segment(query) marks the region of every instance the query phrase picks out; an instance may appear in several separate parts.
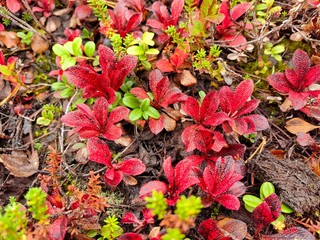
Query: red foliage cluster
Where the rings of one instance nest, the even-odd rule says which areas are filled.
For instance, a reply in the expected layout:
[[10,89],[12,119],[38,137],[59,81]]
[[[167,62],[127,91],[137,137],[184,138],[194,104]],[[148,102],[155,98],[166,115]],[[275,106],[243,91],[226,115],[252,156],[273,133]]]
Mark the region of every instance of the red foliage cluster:
[[[292,62],[293,69],[286,69],[284,73],[276,73],[269,76],[268,79],[269,84],[278,92],[284,95],[288,95],[288,98],[286,100],[287,104],[284,103],[283,105],[288,105],[293,107],[293,109],[302,111],[309,116],[315,118],[320,122],[320,100],[319,98],[320,90],[312,88],[313,84],[316,84],[320,82],[320,65],[311,66],[311,61],[307,53],[299,49],[294,52],[291,62]],[[287,106],[282,109],[286,110]]]
[[[168,108],[168,106],[174,103],[180,102],[184,100],[186,96],[183,94],[179,88],[175,87],[170,88],[170,83],[168,77],[163,76],[159,70],[153,70],[149,75],[149,86],[151,91],[153,95],[153,99],[152,100],[144,89],[138,87],[132,88],[130,92],[136,96],[141,99],[149,98],[151,106],[159,110],[164,109],[164,110]],[[149,125],[150,129],[154,134],[158,134],[160,132],[164,129],[165,113],[162,112],[159,119],[154,119],[150,117],[149,121]]]
[[69,68],[64,72],[69,82],[82,89],[83,91],[82,93],[84,98],[88,98],[105,97],[110,104],[116,99],[115,93],[122,85],[126,76],[134,69],[137,63],[137,57],[127,55],[123,57],[118,61],[116,56],[113,51],[109,48],[105,46],[101,45],[98,50],[99,56],[100,65],[102,70],[102,74],[98,74],[92,67],[88,65],[84,66],[74,66]]

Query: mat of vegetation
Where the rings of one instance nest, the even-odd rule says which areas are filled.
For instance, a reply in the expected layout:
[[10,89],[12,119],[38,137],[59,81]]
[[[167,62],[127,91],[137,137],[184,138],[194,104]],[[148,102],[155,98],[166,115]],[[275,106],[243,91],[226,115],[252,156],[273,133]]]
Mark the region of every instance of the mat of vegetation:
[[224,240],[258,239],[307,240],[320,238],[320,0],[175,0],[171,1],[117,0],[2,0],[0,7],[0,150],[0,240],[61,240],[65,239],[86,240],[94,239],[145,240],[219,239]]

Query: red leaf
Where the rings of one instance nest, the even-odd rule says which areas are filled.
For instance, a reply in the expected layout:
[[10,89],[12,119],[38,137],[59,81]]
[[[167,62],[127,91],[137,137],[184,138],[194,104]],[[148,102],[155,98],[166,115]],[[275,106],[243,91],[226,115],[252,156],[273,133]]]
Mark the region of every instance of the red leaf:
[[232,33],[228,32],[223,34],[223,39],[227,42],[225,43],[231,46],[237,47],[238,49],[242,50],[246,48],[246,46],[245,46],[247,42],[246,38],[245,38],[241,33],[237,32]]
[[67,229],[68,221],[67,217],[63,215],[58,218],[52,223],[49,226],[49,239],[52,240],[64,240],[65,238],[66,233]]
[[217,201],[227,208],[235,210],[238,210],[240,206],[240,203],[237,197],[244,193],[246,189],[244,185],[238,181],[243,178],[240,172],[239,165],[230,157],[226,157],[224,158],[220,158],[213,164],[208,165],[204,170],[202,179],[201,177],[199,185],[206,194],[210,198],[214,201]]
[[125,118],[129,114],[129,110],[124,107],[117,107],[107,116],[108,103],[105,98],[99,98],[94,105],[94,113],[86,104],[77,104],[78,111],[71,112],[65,115],[60,120],[67,125],[73,127],[75,127],[74,132],[78,132],[81,137],[86,138],[96,137],[100,135],[109,140],[116,140],[121,136],[122,132],[121,128],[113,125]]
[[175,178],[175,171],[172,165],[172,159],[170,156],[165,159],[164,160],[163,165],[163,169],[167,179],[169,183],[169,186],[174,186]]
[[200,223],[198,230],[198,233],[206,240],[216,240],[220,232],[219,227],[218,229],[217,223],[216,221],[210,218]]
[[188,53],[184,50],[177,47],[174,52],[174,54],[170,56],[170,61],[173,66],[177,69],[181,66],[188,57]]
[[127,212],[129,213],[126,213],[124,217],[122,218],[121,223],[130,224],[134,224],[134,223],[139,225],[143,223],[131,212]]
[[242,118],[245,119],[251,119],[249,120],[253,121],[254,126],[254,130],[252,131],[248,131],[248,133],[252,133],[252,132],[265,130],[270,127],[269,126],[268,120],[263,116],[258,114],[252,114],[250,115]]
[[200,109],[198,102],[192,97],[188,97],[186,101],[183,103],[181,107],[184,112],[188,115],[192,117],[196,122],[200,122],[201,120],[199,115]]
[[278,91],[278,92],[283,93],[288,93],[290,91],[291,87],[290,83],[287,80],[285,74],[281,73],[277,73],[270,75],[267,79],[270,85]]
[[115,186],[119,185],[123,178],[123,173],[120,171],[116,171],[113,167],[105,172],[104,179],[106,183],[112,187],[117,187]]
[[87,148],[89,155],[89,159],[96,162],[103,164],[109,167],[110,168],[112,168],[111,160],[112,160],[110,151],[107,144],[103,141],[97,138],[90,138],[87,143]]
[[281,212],[281,203],[278,197],[275,193],[273,193],[264,199],[262,203],[255,208],[252,213],[253,220],[256,226],[256,234],[257,234],[265,227],[278,218]]
[[79,88],[83,89],[83,98],[100,97],[106,97],[111,104],[115,99],[115,92],[120,88],[123,83],[125,78],[135,67],[137,63],[137,58],[133,56],[129,56],[127,55],[123,57],[118,61],[112,50],[106,46],[100,45],[98,52],[100,57],[99,59],[100,63],[103,73],[99,74],[90,66],[75,66],[68,68],[65,72],[68,81],[72,83]]
[[144,172],[146,169],[145,165],[144,165],[140,159],[134,158],[130,158],[132,159],[127,159],[117,164],[113,165],[116,170],[125,173],[125,174],[135,176],[140,174]]
[[15,13],[19,11],[21,7],[20,2],[17,0],[6,0],[6,5],[9,10],[13,13]]
[[232,20],[236,21],[236,20],[249,10],[251,6],[251,3],[245,2],[239,4],[234,7],[233,8],[231,11],[231,16]]
[[310,58],[306,52],[300,49],[297,49],[294,53],[291,61],[292,61],[293,68],[295,73],[297,74],[298,78],[302,80],[306,75],[310,68],[311,64]]
[[135,233],[134,233],[129,232],[125,233],[118,238],[118,240],[143,240],[143,239],[139,234]]
[[77,6],[75,10],[75,13],[80,20],[82,20],[90,16],[92,12],[92,10],[89,6],[85,4],[80,4],[82,5]]
[[217,109],[219,105],[219,94],[217,91],[213,91],[206,94],[206,95],[202,102],[200,110],[200,118],[202,122],[206,121],[206,119],[210,117]]
[[301,227],[291,227],[291,228],[284,230],[276,234],[270,235],[263,235],[261,236],[261,240],[290,240],[294,239],[299,240],[315,240],[316,238],[307,230]]
[[156,134],[156,135],[161,132],[164,128],[164,117],[162,113],[159,119],[157,119],[149,118],[149,127],[152,133]]
[[163,72],[173,72],[174,70],[174,69],[171,63],[166,59],[161,59],[159,60],[158,60],[156,64],[157,68],[161,70]]
[[173,23],[174,27],[177,23],[184,6],[184,0],[174,0],[171,5],[171,12],[172,16],[171,17],[174,24]]
[[150,181],[143,185],[140,190],[139,193],[140,198],[143,198],[147,196],[151,196],[153,190],[155,190],[164,193],[162,194],[166,194],[168,190],[167,184],[163,182],[159,181]]

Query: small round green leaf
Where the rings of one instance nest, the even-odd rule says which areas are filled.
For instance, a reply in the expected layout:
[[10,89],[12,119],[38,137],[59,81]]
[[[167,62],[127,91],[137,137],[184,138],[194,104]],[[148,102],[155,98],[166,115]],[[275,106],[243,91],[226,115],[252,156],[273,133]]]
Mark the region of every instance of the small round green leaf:
[[138,46],[132,46],[127,49],[127,53],[130,55],[132,55],[136,56],[144,54],[144,49],[142,47]]
[[147,98],[143,100],[140,105],[140,109],[143,111],[146,111],[150,106],[150,99]]
[[133,108],[131,109],[139,108],[140,104],[139,98],[138,100],[135,96],[125,96],[123,99],[123,103],[128,107]]
[[293,209],[292,209],[284,203],[282,203],[281,206],[281,212],[289,214],[293,212]]
[[132,110],[129,116],[130,121],[133,121],[134,122],[140,119],[141,119],[143,113],[141,109],[139,108]]
[[147,115],[155,119],[159,119],[160,118],[160,114],[157,109],[154,109],[156,108],[150,106],[146,111],[144,111]]
[[260,198],[263,200],[264,199],[273,193],[275,193],[275,188],[273,184],[269,182],[265,182],[261,185],[260,190]]
[[262,200],[259,198],[252,195],[244,195],[243,198],[242,198],[245,204],[245,208],[250,212],[252,212],[256,207],[262,203]]
[[86,43],[84,47],[84,49],[86,56],[91,57],[93,56],[96,48],[95,43],[91,41],[90,41]]
[[67,49],[63,48],[65,47],[59,44],[55,44],[52,48],[52,49],[56,55],[60,57],[65,56],[70,56],[70,55]]

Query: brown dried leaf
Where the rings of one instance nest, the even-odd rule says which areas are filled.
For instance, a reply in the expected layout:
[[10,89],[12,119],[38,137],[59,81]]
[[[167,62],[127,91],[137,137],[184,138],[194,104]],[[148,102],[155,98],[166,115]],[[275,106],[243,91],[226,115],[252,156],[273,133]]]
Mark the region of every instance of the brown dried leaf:
[[32,37],[31,42],[31,49],[37,54],[41,54],[47,50],[48,50],[49,46],[49,43],[40,37],[38,34],[34,34]]
[[168,132],[171,131],[175,130],[176,126],[176,121],[172,118],[169,116],[165,114],[164,115],[164,127]]
[[247,224],[239,220],[230,218],[225,218],[219,221],[218,221],[217,225],[222,233],[220,237],[228,236],[232,238],[233,239],[244,239],[247,234]]
[[126,184],[132,186],[137,184],[138,182],[135,178],[129,175],[125,174],[123,174],[123,180],[125,183]]
[[187,70],[183,70],[181,74],[178,75],[179,83],[180,81],[181,85],[186,86],[188,87],[193,85],[197,83],[197,79],[190,73],[191,72]]
[[53,16],[49,18],[46,25],[46,31],[50,33],[51,33],[57,30],[61,25],[61,18],[59,17]]
[[305,121],[299,118],[294,118],[290,120],[286,123],[286,124],[285,128],[291,133],[296,134],[300,132],[301,133],[306,133],[315,129],[320,128],[320,126],[316,126]]
[[13,175],[16,177],[28,177],[32,175],[38,171],[39,163],[38,151],[34,151],[31,155],[25,151],[12,151],[11,154],[0,154],[0,160],[4,165],[11,173]]
[[1,42],[8,48],[12,48],[17,46],[20,41],[20,40],[16,33],[11,31],[1,31],[0,34],[0,42]]

